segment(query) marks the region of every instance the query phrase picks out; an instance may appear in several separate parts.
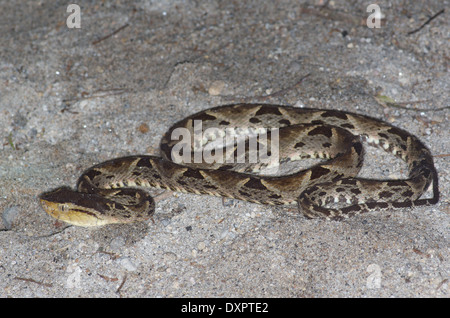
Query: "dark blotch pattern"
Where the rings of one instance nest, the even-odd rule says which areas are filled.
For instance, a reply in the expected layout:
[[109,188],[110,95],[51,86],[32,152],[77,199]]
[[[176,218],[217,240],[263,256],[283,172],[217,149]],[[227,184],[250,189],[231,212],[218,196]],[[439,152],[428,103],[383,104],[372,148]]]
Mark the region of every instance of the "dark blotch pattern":
[[355,185],[357,184],[357,180],[353,179],[348,179],[348,178],[346,179],[342,179],[341,184],[344,185]]
[[357,205],[353,205],[351,206],[345,207],[340,210],[345,214],[348,214],[354,212],[355,212],[355,213],[360,211],[362,209]]
[[280,195],[276,194],[273,194],[269,195],[269,198],[274,199],[280,199],[283,197]]
[[150,164],[150,159],[146,158],[142,158],[136,163],[136,167],[152,167],[151,162]]
[[102,174],[103,173],[94,169],[93,169],[89,171],[85,174],[90,180],[92,180],[97,176]]
[[184,172],[183,176],[198,179],[204,179],[204,178],[200,173],[198,170],[192,169],[188,169],[188,170]]
[[238,193],[244,197],[249,197],[250,196],[249,193],[248,193],[244,191],[240,190],[237,192],[240,192]]
[[409,186],[408,183],[402,180],[393,180],[389,182],[389,184],[392,188],[394,186],[407,187]]
[[348,119],[346,114],[344,113],[332,110],[330,110],[321,114],[321,117],[327,118],[328,117],[333,117],[341,119],[346,120]]
[[287,119],[282,119],[278,121],[280,125],[284,125],[287,126],[291,125],[291,122]]
[[253,117],[249,119],[249,122],[255,124],[261,123],[261,120],[255,117]]
[[383,191],[379,193],[379,198],[381,199],[385,198],[389,198],[393,196],[393,193],[389,191]]
[[358,155],[362,155],[361,154],[363,151],[363,147],[361,143],[357,142],[356,143],[352,143],[354,144],[352,145]]
[[260,179],[253,178],[249,178],[251,179],[244,185],[250,188],[261,190],[266,190],[266,187],[262,184]]
[[382,208],[380,209],[386,208],[390,205],[386,202],[367,202],[366,204],[369,209]]
[[316,128],[315,128],[308,132],[309,137],[310,136],[319,135],[324,135],[329,138],[332,136],[332,130],[330,127],[326,126],[320,126]]
[[331,170],[321,167],[313,167],[311,171],[311,175],[310,179],[313,180],[314,180],[323,176],[324,175],[328,174],[330,171]]
[[215,120],[216,118],[216,117],[205,113],[201,113],[197,115],[192,117],[193,120],[203,120],[201,121]]
[[409,207],[413,204],[409,201],[404,201],[406,202],[392,202],[392,206],[396,208],[404,208]]
[[279,107],[275,107],[267,105],[266,107],[262,107],[255,113],[255,117],[256,116],[267,114],[271,114],[280,116],[282,115],[278,108]]
[[345,123],[341,125],[342,128],[353,129],[355,129],[354,125],[353,125],[349,123]]
[[414,192],[408,189],[408,190],[405,191],[401,194],[406,197],[410,197],[413,196]]
[[388,130],[389,134],[390,133],[400,136],[405,143],[410,135],[404,131],[400,129],[393,127]]

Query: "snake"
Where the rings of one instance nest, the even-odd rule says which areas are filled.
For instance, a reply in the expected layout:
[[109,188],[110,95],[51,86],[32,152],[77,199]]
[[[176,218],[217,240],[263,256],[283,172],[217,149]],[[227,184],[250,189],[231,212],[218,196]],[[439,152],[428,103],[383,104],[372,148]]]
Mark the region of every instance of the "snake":
[[[297,206],[299,211],[308,218],[323,218],[329,220],[340,220],[374,210],[398,209],[436,204],[439,200],[438,176],[430,150],[415,136],[382,120],[351,112],[329,109],[319,109],[267,104],[233,104],[207,109],[189,116],[176,123],[163,135],[160,145],[160,155],[134,155],[112,159],[90,167],[79,178],[75,189],[65,186],[42,193],[39,197],[40,205],[50,216],[73,225],[86,227],[147,221],[155,212],[155,201],[145,188],[152,187],[187,193],[204,194],[241,200],[259,204]],[[364,163],[364,144],[378,147],[404,161],[409,172],[405,178],[391,179],[374,179],[358,177],[359,172]],[[279,164],[310,158],[321,158],[319,162],[306,169],[282,175],[258,173],[268,163],[236,164],[239,143],[244,145],[243,159],[248,159],[251,140],[271,154],[277,151]],[[238,138],[229,138],[232,142],[225,155],[216,150],[208,152],[223,161],[195,162],[189,161],[208,146],[224,138],[224,132],[234,131],[236,135],[245,135],[238,143]],[[267,132],[266,137],[246,135],[250,131]],[[177,134],[181,130],[192,135],[183,139]],[[432,185],[432,197],[421,197]],[[182,161],[174,154],[186,155]],[[272,148],[272,141],[278,141]]]

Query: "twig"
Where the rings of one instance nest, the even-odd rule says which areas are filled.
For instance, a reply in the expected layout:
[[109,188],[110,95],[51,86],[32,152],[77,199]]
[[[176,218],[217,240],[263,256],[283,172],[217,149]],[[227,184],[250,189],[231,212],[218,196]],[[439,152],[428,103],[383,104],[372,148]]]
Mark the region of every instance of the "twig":
[[118,254],[113,253],[104,251],[101,249],[100,248],[97,252],[99,253],[108,255],[112,260],[115,260],[121,256]]
[[46,283],[40,282],[30,278],[16,277],[14,277],[14,279],[23,281],[28,282],[34,283],[40,285],[47,287],[52,287],[54,286],[50,283]]
[[445,279],[441,281],[436,288],[436,291],[440,289],[444,284],[448,283],[448,279]]
[[280,95],[281,95],[294,88],[302,83],[306,78],[310,76],[310,73],[309,73],[304,76],[298,81],[295,84],[288,87],[284,89],[282,89],[273,93],[259,97],[264,99],[266,98],[273,97]]
[[127,279],[127,275],[125,273],[125,275],[122,282],[116,291],[117,294],[120,294],[120,292],[125,283]]
[[47,238],[57,235],[61,233],[67,229],[68,228],[72,227],[72,225],[68,225],[59,230],[51,233],[38,236],[31,236],[36,239]]
[[386,103],[386,106],[396,108],[402,109],[410,111],[423,112],[428,112],[439,111],[447,109],[450,109],[450,106],[447,106],[439,108],[432,109],[418,108],[408,108],[399,104],[400,103]]
[[418,28],[414,30],[407,33],[407,35],[410,35],[415,33],[419,31],[432,21],[434,19],[441,14],[445,12],[445,9],[443,9],[431,17],[423,24]]
[[[248,97],[239,100],[242,100],[240,101],[255,100],[264,100],[284,94],[290,90],[301,84],[305,79],[311,75],[311,73],[309,73],[304,76],[300,78],[297,82],[290,86],[286,88],[276,91],[276,92],[260,96]],[[234,97],[224,97],[225,100],[234,99],[236,98]]]
[[118,278],[114,277],[110,277],[103,275],[99,274],[97,275],[106,281],[110,282],[114,282],[118,281]]
[[[119,88],[114,88],[112,89],[102,90],[98,90],[92,93],[93,94],[85,93],[87,94],[82,94],[82,98],[71,98],[62,100],[62,102],[66,104],[66,106],[60,111],[63,113],[66,111],[73,114],[78,114],[78,112],[70,110],[70,106],[71,107],[70,103],[75,102],[97,98],[124,94],[124,93],[128,92],[128,89],[124,88],[125,89]],[[86,97],[83,96],[86,95]]]
[[391,98],[387,96],[381,95],[377,95],[373,97],[375,98],[375,99],[381,106],[386,107],[390,107],[402,109],[410,111],[421,112],[426,112],[439,111],[447,109],[450,109],[450,106],[446,106],[438,108],[433,109],[417,108],[409,108],[402,105],[421,103],[427,102],[429,100],[423,100],[404,102],[396,102]]
[[65,108],[61,109],[61,113],[63,113],[67,111],[68,113],[73,114],[79,114],[79,112],[70,110],[68,107],[69,106],[65,106],[63,107]]
[[129,26],[128,22],[127,24],[124,25],[119,28],[108,35],[105,36],[91,43],[94,45],[98,44],[99,43],[104,40],[105,40],[121,31],[122,30]]
[[447,109],[450,109],[450,106],[447,106],[439,108],[434,109],[416,108],[408,108],[404,106],[402,106],[397,103],[394,104],[390,103],[385,104],[390,107],[398,108],[410,111],[423,112],[430,112],[439,111]]

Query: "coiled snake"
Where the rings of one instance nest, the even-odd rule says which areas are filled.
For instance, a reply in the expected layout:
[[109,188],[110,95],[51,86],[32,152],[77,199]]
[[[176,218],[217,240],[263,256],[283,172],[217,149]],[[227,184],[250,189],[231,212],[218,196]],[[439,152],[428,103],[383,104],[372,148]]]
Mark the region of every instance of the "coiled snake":
[[[76,192],[66,186],[40,195],[40,202],[45,211],[53,217],[78,226],[94,226],[115,223],[129,223],[148,219],[154,212],[155,201],[145,190],[134,187],[155,187],[178,191],[227,197],[263,204],[278,205],[298,204],[299,210],[308,217],[322,217],[336,220],[372,210],[401,208],[435,204],[439,201],[438,178],[431,153],[417,137],[380,120],[344,111],[296,108],[287,106],[252,104],[223,105],[190,116],[175,124],[164,136],[161,143],[161,157],[141,155],[113,159],[89,168],[79,179]],[[276,149],[267,147],[269,153],[279,151],[280,161],[287,161],[307,157],[318,157],[328,159],[305,170],[282,176],[247,174],[248,171],[262,168],[255,164],[236,168],[229,164],[198,164],[176,163],[170,160],[180,140],[171,140],[178,127],[196,135],[195,125],[199,120],[202,125],[202,133],[213,127],[218,131],[224,131],[228,128],[244,127],[248,130],[266,128],[279,129],[279,141]],[[384,149],[405,161],[408,167],[408,178],[401,180],[375,180],[356,177],[362,165],[363,149],[361,140]],[[433,198],[420,198],[431,183],[433,187]],[[214,142],[214,136],[202,135],[202,144]],[[233,159],[237,158],[237,147],[235,144],[227,154]],[[265,145],[274,138],[270,133]],[[263,143],[262,138],[257,138],[256,143]],[[186,158],[195,158],[194,152]],[[243,142],[248,146],[250,137]],[[193,137],[189,142],[198,143]]]

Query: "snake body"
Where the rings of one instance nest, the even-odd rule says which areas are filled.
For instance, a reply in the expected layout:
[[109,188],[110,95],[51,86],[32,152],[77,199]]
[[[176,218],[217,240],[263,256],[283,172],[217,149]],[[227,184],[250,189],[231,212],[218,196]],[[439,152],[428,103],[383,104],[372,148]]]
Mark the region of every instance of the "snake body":
[[[376,209],[392,209],[435,204],[439,201],[438,178],[430,151],[418,138],[404,130],[377,119],[358,114],[342,111],[299,108],[285,106],[261,104],[239,104],[222,106],[205,110],[185,118],[170,128],[161,141],[161,157],[140,155],[112,159],[89,168],[79,179],[76,191],[65,187],[41,194],[40,202],[45,211],[53,217],[78,226],[95,226],[114,223],[129,223],[148,219],[154,213],[155,203],[151,196],[140,187],[164,188],[176,191],[227,197],[263,204],[276,205],[298,205],[299,210],[308,218],[321,217],[336,220]],[[296,160],[307,157],[319,157],[327,160],[307,169],[284,176],[258,175],[249,173],[255,166],[235,167],[229,164],[207,163],[194,164],[176,163],[171,160],[174,149],[180,141],[172,138],[177,128],[182,128],[195,135],[195,121],[201,121],[203,132],[213,127],[223,129],[234,127],[243,127],[247,129],[280,128],[279,147],[281,161]],[[408,169],[408,178],[400,180],[375,180],[356,177],[362,165],[364,151],[361,141],[381,148],[406,162]],[[433,184],[433,196],[429,198],[420,198],[430,185]],[[215,137],[207,137],[202,143],[212,142]],[[191,143],[199,142],[192,138]]]

